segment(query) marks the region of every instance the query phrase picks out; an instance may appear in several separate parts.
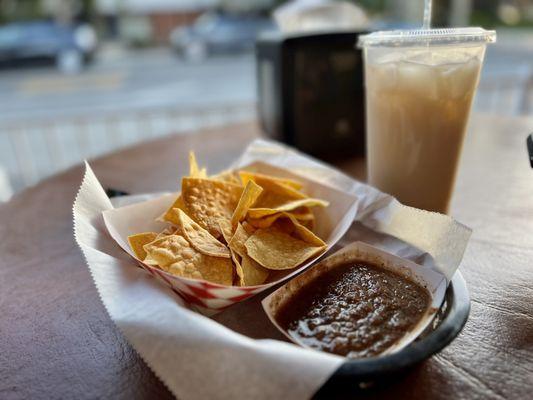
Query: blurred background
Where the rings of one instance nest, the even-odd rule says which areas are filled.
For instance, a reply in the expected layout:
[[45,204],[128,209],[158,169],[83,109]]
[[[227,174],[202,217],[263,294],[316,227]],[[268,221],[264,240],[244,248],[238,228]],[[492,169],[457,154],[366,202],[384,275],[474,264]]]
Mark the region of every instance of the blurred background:
[[[6,201],[14,193],[80,161],[141,141],[165,135],[248,120],[256,117],[257,94],[254,42],[259,33],[278,29],[271,17],[272,11],[286,2],[277,0],[0,0],[0,201]],[[475,111],[513,115],[533,115],[533,0],[434,0],[433,13],[434,26],[480,26],[498,30],[498,43],[489,47],[475,106]],[[424,0],[366,0],[352,2],[361,10],[367,30],[420,27]]]

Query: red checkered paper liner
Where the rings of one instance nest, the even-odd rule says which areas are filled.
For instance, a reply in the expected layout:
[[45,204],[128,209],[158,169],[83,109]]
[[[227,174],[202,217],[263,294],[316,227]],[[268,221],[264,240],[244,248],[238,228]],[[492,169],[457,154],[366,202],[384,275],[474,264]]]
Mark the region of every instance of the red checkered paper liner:
[[[132,256],[132,263],[136,262],[143,268],[167,285],[193,308],[206,315],[212,315],[221,311],[234,304],[247,299],[287,279],[308,267],[319,259],[321,255],[313,257],[297,268],[290,270],[280,279],[262,285],[246,287],[226,286],[200,280],[175,276],[159,269],[145,264],[135,258],[127,240],[128,236],[137,233],[151,231],[159,232],[169,225],[156,220],[174,201],[179,193],[174,193],[157,197],[153,199],[122,207],[104,211],[103,216],[107,229],[111,236],[123,250]],[[262,162],[256,162],[240,169],[289,178],[300,181],[303,185],[303,191],[311,197],[323,199],[331,203],[327,208],[315,208],[316,226],[315,233],[326,242],[328,250],[338,242],[351,225],[357,212],[358,202],[357,196],[326,186],[309,178],[295,174],[288,170]]]
[[146,270],[156,278],[168,285],[172,290],[176,294],[184,300],[194,309],[205,315],[212,315],[221,311],[238,302],[243,301],[271,286],[273,284],[249,287],[225,286],[210,282],[179,277],[167,273],[157,268],[141,263],[139,263],[142,268]]

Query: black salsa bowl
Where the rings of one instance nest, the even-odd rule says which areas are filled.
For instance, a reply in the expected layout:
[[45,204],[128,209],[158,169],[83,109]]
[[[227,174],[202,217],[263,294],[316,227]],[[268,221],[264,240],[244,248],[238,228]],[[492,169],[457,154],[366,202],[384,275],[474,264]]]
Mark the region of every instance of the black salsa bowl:
[[331,398],[336,395],[345,395],[366,392],[377,386],[384,385],[388,381],[442,350],[456,338],[466,323],[470,310],[470,299],[466,283],[461,273],[457,271],[453,277],[447,289],[443,303],[431,324],[426,329],[415,341],[400,351],[389,355],[374,358],[353,360],[346,361],[315,394],[314,399]]

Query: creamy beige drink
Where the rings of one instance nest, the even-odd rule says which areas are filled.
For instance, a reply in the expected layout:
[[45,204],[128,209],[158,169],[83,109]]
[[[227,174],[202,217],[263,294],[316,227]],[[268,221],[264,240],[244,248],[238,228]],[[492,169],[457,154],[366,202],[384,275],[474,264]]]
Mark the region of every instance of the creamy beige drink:
[[392,194],[405,204],[437,212],[447,213],[452,192],[466,127],[482,64],[485,47],[485,43],[473,43],[446,45],[441,43],[422,46],[412,43],[408,47],[371,46],[365,48],[365,73],[367,108],[367,159],[369,183],[383,191]]
[[433,211],[446,213],[452,192],[460,153],[473,97],[478,79],[481,62],[479,58],[467,53],[460,55],[456,63],[447,63],[438,56],[435,60],[423,49],[418,60],[414,51],[411,59],[366,63],[367,121],[368,180],[371,184],[386,192],[394,194],[402,203]]

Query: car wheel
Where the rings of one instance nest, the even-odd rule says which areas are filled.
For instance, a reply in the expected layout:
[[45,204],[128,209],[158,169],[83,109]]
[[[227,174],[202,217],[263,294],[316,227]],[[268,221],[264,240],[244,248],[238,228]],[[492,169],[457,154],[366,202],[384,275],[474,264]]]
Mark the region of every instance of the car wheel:
[[202,61],[206,59],[208,55],[207,47],[205,43],[198,41],[189,42],[185,47],[183,52],[184,58],[188,61],[194,62],[198,62]]
[[57,56],[56,60],[56,64],[58,68],[62,73],[71,74],[79,73],[82,70],[84,61],[83,56],[78,50],[72,49],[68,49],[60,52]]

